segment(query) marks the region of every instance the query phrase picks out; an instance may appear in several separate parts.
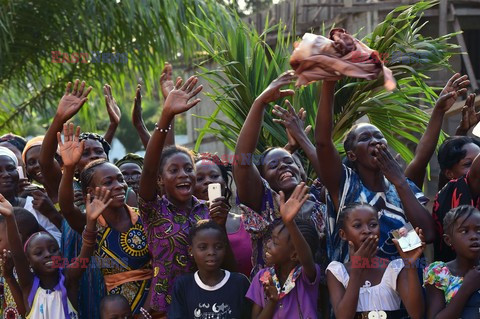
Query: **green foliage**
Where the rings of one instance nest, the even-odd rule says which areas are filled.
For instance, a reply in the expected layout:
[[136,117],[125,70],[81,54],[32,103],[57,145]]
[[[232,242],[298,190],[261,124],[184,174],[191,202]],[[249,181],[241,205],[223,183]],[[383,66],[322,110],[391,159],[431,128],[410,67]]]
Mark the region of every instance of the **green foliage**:
[[[383,77],[371,81],[349,78],[343,78],[337,86],[334,110],[334,140],[340,152],[343,152],[342,141],[346,133],[356,121],[365,116],[382,131],[391,146],[408,162],[413,156],[412,151],[405,146],[405,139],[418,144],[418,134],[423,134],[429,117],[419,106],[432,106],[437,96],[433,88],[427,85],[427,72],[449,67],[448,61],[457,47],[446,42],[455,34],[451,34],[438,38],[425,38],[420,33],[423,26],[419,24],[422,13],[437,3],[421,1],[413,5],[399,7],[388,14],[384,21],[361,41],[386,56],[391,56],[396,52],[412,52],[421,53],[421,59],[393,59],[385,63],[392,70],[397,82],[397,89],[392,92],[386,91],[383,86]],[[218,105],[216,110],[210,117],[203,117],[206,121],[195,146],[197,150],[205,134],[214,134],[233,151],[240,130],[255,98],[280,74],[290,68],[289,57],[293,49],[291,35],[285,33],[285,25],[280,23],[274,26],[267,25],[263,33],[259,34],[236,16],[224,20],[221,25],[214,19],[195,19],[195,27],[208,37],[191,32],[195,40],[208,53],[209,58],[205,63],[213,63],[219,67],[211,71],[201,63],[202,75],[211,85],[213,93],[208,96]],[[262,152],[267,146],[283,146],[286,142],[286,135],[283,126],[272,121],[271,108],[267,108],[264,118],[263,128],[257,148],[257,152]],[[315,83],[297,90],[293,103],[296,110],[303,106],[307,111],[306,125],[315,123],[318,99],[321,93],[319,84]],[[276,44],[273,49],[265,41],[266,35],[276,32]],[[221,111],[232,123],[220,120],[217,116]]]

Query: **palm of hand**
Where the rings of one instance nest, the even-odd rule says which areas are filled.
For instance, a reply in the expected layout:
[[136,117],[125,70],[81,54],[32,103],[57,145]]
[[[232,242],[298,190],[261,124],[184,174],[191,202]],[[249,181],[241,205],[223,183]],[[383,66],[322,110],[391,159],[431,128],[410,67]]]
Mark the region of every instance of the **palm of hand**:
[[69,141],[60,146],[60,151],[62,159],[64,163],[64,165],[74,165],[80,160],[83,150],[82,144],[77,141]]
[[168,96],[170,92],[174,89],[174,83],[171,79],[167,79],[167,80],[161,83],[161,87],[163,96],[166,97]]
[[297,213],[300,209],[302,205],[300,201],[292,199],[289,199],[285,204],[281,206],[280,211],[282,218],[285,223],[290,222],[294,219]]
[[57,112],[60,116],[61,115],[64,120],[67,120],[71,118],[78,110],[83,99],[74,95],[64,95],[61,100],[58,107]]
[[95,220],[99,217],[105,208],[106,206],[106,204],[102,202],[103,201],[97,199],[93,199],[93,200],[88,206],[87,212],[90,219]]
[[118,106],[115,100],[115,99],[111,98],[109,102],[108,111],[109,116],[112,122],[114,122],[118,124],[120,120],[121,114],[120,108]]
[[179,114],[184,112],[188,110],[188,109],[187,105],[190,98],[189,94],[184,91],[179,89],[176,89],[171,91],[168,95],[165,105],[168,105],[171,112],[175,114]]

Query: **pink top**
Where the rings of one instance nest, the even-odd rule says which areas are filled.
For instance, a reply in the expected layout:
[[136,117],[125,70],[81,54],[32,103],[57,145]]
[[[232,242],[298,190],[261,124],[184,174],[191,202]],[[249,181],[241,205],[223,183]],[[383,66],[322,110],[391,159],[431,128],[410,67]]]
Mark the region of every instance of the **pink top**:
[[251,273],[252,267],[252,246],[251,239],[249,233],[245,229],[243,219],[243,217],[241,217],[240,225],[238,230],[236,232],[228,234],[228,238],[234,255],[237,263],[238,268],[238,272],[242,273],[249,278]]

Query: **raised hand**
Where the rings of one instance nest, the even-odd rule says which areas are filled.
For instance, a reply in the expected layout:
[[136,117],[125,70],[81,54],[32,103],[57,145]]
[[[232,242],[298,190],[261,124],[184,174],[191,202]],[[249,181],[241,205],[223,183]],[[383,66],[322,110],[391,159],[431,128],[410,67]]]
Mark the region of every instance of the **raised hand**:
[[45,215],[46,215],[52,212],[57,212],[57,211],[53,203],[50,199],[45,191],[40,189],[36,189],[38,190],[34,190],[31,194],[33,198],[32,204],[34,209]]
[[[169,93],[173,90],[175,86],[173,81],[172,78],[173,70],[171,65],[167,62],[166,62],[160,78],[160,82],[161,86],[162,94],[165,100],[167,99]],[[177,80],[178,82],[178,77]]]
[[141,89],[141,85],[139,84],[138,83],[134,100],[134,104],[132,114],[132,122],[135,127],[136,127],[140,126],[144,124],[142,114],[142,108],[141,104],[142,102]]
[[95,222],[105,209],[110,203],[114,199],[110,198],[110,191],[104,187],[100,188],[101,187],[96,187],[93,196],[93,200],[90,193],[87,194],[86,207],[86,212],[87,222]]
[[441,92],[435,106],[435,110],[438,110],[444,112],[448,111],[452,106],[455,102],[458,96],[465,94],[467,92],[467,88],[470,84],[470,82],[467,75],[461,76],[458,72],[450,78],[445,86]]
[[268,281],[268,284],[267,282],[263,282],[263,287],[265,295],[267,298],[269,300],[273,302],[278,302],[279,298],[278,291],[273,281],[273,280],[271,276]]
[[107,84],[105,84],[103,89],[104,91],[105,101],[108,114],[110,119],[110,123],[111,123],[118,126],[121,116],[121,111],[112,95],[111,87]]
[[60,117],[63,122],[66,122],[74,116],[88,99],[87,97],[93,88],[90,85],[85,91],[85,83],[83,80],[79,86],[79,80],[77,79],[74,83],[72,92],[72,83],[68,82],[64,96],[61,99],[57,108],[56,116]]
[[0,195],[0,214],[5,217],[9,217],[13,216],[13,208],[10,202],[1,194]]
[[220,197],[216,198],[210,203],[209,210],[210,210],[209,215],[210,219],[214,220],[217,224],[223,227],[225,227],[227,218],[231,207],[230,206],[227,201],[225,197]]
[[295,74],[293,70],[290,70],[283,73],[277,78],[271,82],[269,86],[265,89],[257,99],[266,104],[274,101],[284,97],[294,95],[294,91],[290,89],[286,90],[279,89],[284,86],[292,83],[296,78]]
[[309,197],[308,190],[308,186],[306,186],[304,182],[303,182],[296,186],[296,187],[289,199],[285,203],[285,194],[280,190],[280,214],[285,225],[292,222],[300,209]]
[[[355,252],[353,243],[350,241],[348,242],[349,248],[350,260],[352,261],[368,259],[375,257],[378,249],[378,237],[375,235],[370,235],[361,245]],[[352,266],[352,270],[357,268],[353,267]]]
[[11,253],[11,251],[4,249],[2,254],[0,256],[0,268],[2,273],[2,277],[7,278],[14,278],[14,272],[13,274],[14,264],[13,259]]
[[306,111],[302,108],[296,113],[293,107],[290,102],[286,99],[285,103],[287,107],[287,110],[276,104],[272,110],[272,113],[280,119],[273,119],[274,122],[282,124],[286,129],[288,144],[288,148],[294,151],[300,147],[297,141],[298,136],[302,134],[308,135],[311,130],[311,125],[309,125],[304,129],[305,122],[306,116]]
[[421,229],[417,227],[415,231],[419,236],[421,240],[422,244],[421,246],[413,250],[406,252],[403,251],[400,246],[397,239],[393,239],[393,241],[397,249],[405,264],[405,266],[410,267],[415,265],[416,260],[421,257],[426,245],[422,229]]
[[476,94],[472,93],[474,94],[469,94],[462,109],[462,117],[459,125],[456,130],[456,135],[466,135],[468,131],[480,121],[480,112],[477,113],[475,110],[475,104],[474,106]]
[[404,173],[402,169],[398,163],[388,150],[386,145],[382,144],[378,144],[376,147],[375,154],[374,153],[376,163],[384,175],[395,187],[406,180]]
[[163,112],[173,117],[178,114],[185,112],[200,102],[199,98],[189,101],[193,98],[203,89],[202,84],[195,88],[198,81],[198,77],[192,76],[182,85],[182,79],[178,79],[176,83],[175,88],[169,93],[167,98],[165,104]]
[[74,131],[74,126],[73,122],[68,124],[64,124],[64,141],[62,142],[61,136],[60,132],[57,132],[57,139],[60,150],[60,154],[62,158],[63,165],[72,167],[76,165],[80,159],[82,155],[84,148],[84,141],[79,141],[80,129],[78,125],[76,131]]

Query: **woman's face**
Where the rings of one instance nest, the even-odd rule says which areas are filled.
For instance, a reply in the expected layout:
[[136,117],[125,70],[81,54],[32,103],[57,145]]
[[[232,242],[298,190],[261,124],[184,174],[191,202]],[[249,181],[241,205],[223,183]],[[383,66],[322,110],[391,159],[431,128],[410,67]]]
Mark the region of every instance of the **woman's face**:
[[128,186],[132,188],[136,194],[138,194],[139,188],[139,184],[142,171],[141,167],[138,165],[134,163],[124,163],[126,164],[122,164],[119,168],[124,177],[126,182]]
[[124,206],[127,187],[128,187],[120,170],[114,165],[110,163],[104,163],[96,167],[95,167],[95,171],[89,186],[87,188],[87,192],[92,194],[96,187],[104,187],[110,191],[110,195],[113,200],[108,207],[117,208]]
[[194,191],[196,180],[194,165],[190,156],[182,152],[177,152],[166,159],[161,174],[161,184],[165,193],[166,193],[168,199],[176,206],[182,206],[186,203],[191,200]]
[[42,185],[44,184],[44,180],[39,163],[39,161],[41,146],[32,146],[27,152],[25,157],[26,161],[25,166],[26,164],[26,167],[27,175],[35,181]]
[[104,150],[102,145],[99,141],[91,139],[85,139],[84,151],[83,152],[79,162],[77,164],[77,168],[79,172],[81,172],[87,164],[94,160],[101,159],[107,159],[107,155]]
[[221,186],[222,194],[225,194],[226,183],[217,164],[212,161],[203,159],[196,162],[196,182],[194,192],[194,196],[200,199],[204,200],[208,200],[208,185],[212,183],[219,183]]
[[465,157],[463,158],[451,168],[445,170],[445,175],[450,179],[456,179],[461,177],[467,174],[475,158],[480,152],[480,147],[473,143],[469,143],[462,146],[462,151],[466,151]]
[[277,192],[282,191],[288,194],[292,192],[297,185],[301,182],[300,172],[298,167],[290,153],[281,148],[280,148],[269,151],[263,159],[265,163],[262,163],[263,176],[273,190]]
[[375,155],[376,145],[380,144],[387,145],[387,142],[383,135],[378,128],[374,126],[369,124],[367,124],[358,126],[355,130],[355,136],[353,144],[353,149],[347,152],[347,155],[350,161],[354,162],[358,165],[360,165],[372,170],[377,170],[378,166],[375,160]]
[[10,196],[15,196],[17,192],[17,187],[19,179],[19,175],[14,161],[8,156],[2,155],[0,158],[0,193],[7,197]]

